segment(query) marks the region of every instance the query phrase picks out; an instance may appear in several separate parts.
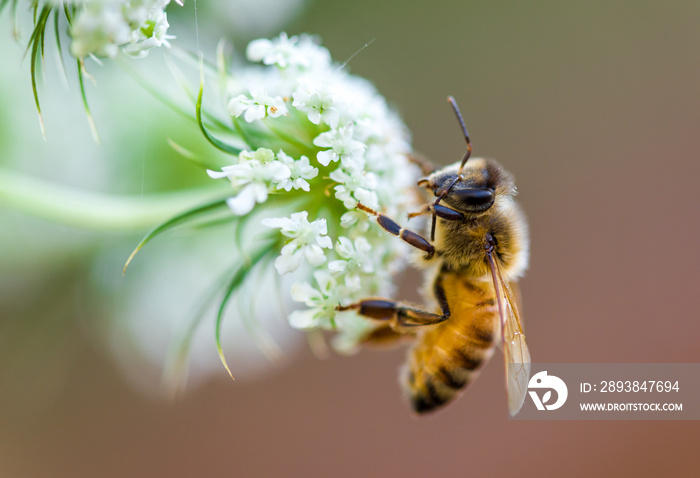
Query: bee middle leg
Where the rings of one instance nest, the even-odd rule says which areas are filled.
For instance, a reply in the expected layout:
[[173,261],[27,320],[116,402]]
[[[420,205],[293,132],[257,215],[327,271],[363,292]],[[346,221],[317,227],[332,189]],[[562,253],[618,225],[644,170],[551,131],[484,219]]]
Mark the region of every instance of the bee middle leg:
[[429,175],[438,169],[433,163],[424,156],[418,153],[413,152],[408,155],[408,160],[419,167],[423,175],[427,176]]

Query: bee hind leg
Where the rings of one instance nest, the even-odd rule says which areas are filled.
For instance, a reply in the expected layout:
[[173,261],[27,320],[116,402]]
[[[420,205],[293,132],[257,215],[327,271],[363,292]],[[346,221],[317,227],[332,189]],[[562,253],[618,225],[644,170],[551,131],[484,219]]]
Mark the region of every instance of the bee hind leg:
[[408,327],[430,325],[438,324],[447,320],[451,317],[450,307],[447,301],[441,278],[439,276],[433,287],[433,291],[441,309],[441,314],[429,312],[388,299],[380,298],[371,298],[359,301],[349,305],[335,307],[339,311],[356,310],[359,314],[372,319],[390,321],[391,327]]
[[443,315],[424,311],[389,299],[375,298],[358,301],[347,306],[339,306],[335,309],[339,311],[356,310],[360,315],[377,320],[385,320],[392,321],[393,326],[405,327],[431,325],[440,323],[450,318],[450,314],[449,309],[443,311]]

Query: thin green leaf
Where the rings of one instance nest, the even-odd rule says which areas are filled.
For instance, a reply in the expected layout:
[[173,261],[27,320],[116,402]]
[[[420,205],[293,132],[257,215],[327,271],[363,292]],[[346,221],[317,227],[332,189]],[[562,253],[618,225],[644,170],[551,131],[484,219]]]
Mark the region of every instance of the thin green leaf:
[[40,54],[42,73],[42,78],[46,79],[45,58],[45,37],[48,19],[50,15],[51,11],[51,7],[45,7],[44,10],[46,13],[45,18],[42,10],[42,17],[44,18],[43,27],[40,31],[39,39],[40,45]]
[[202,230],[210,228],[224,225],[239,221],[242,217],[229,214],[223,214],[222,216],[200,222],[192,226],[192,230]]
[[[128,73],[137,83],[154,97],[160,101],[165,105],[188,120],[193,120],[190,110],[183,107],[164,94],[162,89],[153,85],[149,82],[138,72],[134,69],[131,62],[124,61],[124,57],[120,56],[116,59],[122,69]],[[227,125],[219,120],[203,111],[203,118],[205,118],[219,128],[226,128]],[[195,99],[182,79],[175,78],[177,82],[183,85],[183,89],[187,97],[191,99],[192,103],[196,105]],[[169,65],[173,64],[170,61]]]
[[250,220],[254,215],[250,213],[248,215],[242,216],[238,222],[237,221],[235,232],[234,231],[235,237],[234,244],[237,249],[238,254],[242,256],[245,254],[243,249],[243,245],[249,242],[245,235],[247,229],[247,225]]
[[204,82],[203,77],[200,81],[200,86],[196,106],[196,118],[200,130],[208,141],[215,147],[226,153],[233,155],[238,155],[242,150],[217,139],[209,133],[203,123],[202,116],[202,103]]
[[62,47],[61,42],[59,24],[59,20],[60,10],[55,8],[54,15],[54,30],[57,52],[59,68],[64,82],[66,85],[68,84],[66,71],[65,64],[63,57]]
[[228,68],[228,64],[226,56],[226,50],[227,44],[226,40],[222,38],[217,44],[216,53],[216,61],[218,72],[219,85],[221,91],[225,91],[228,76],[227,74]]
[[44,6],[40,15],[38,9],[38,3],[33,4],[33,19],[34,27],[26,48],[24,54],[25,57],[36,45],[39,40],[39,38],[46,26],[46,19],[50,15],[51,7],[48,5]]
[[5,7],[9,2],[9,0],[0,0],[0,14],[1,14]]
[[[256,313],[255,307],[259,294],[263,292],[261,288],[255,286],[261,282],[262,276],[270,271],[270,265],[274,259],[274,254],[269,254],[264,257],[256,271],[258,275],[250,279],[247,284],[254,290],[247,290],[241,295],[248,300],[239,300],[239,309],[241,320],[244,326],[256,345],[261,351],[267,359],[276,364],[281,364],[283,356],[282,350],[265,328],[262,325]],[[280,277],[275,272],[274,277]],[[244,310],[244,306],[247,306],[247,310]]]
[[12,21],[13,26],[12,33],[13,37],[17,42],[20,38],[20,35],[17,16],[17,10],[18,0],[13,0],[12,5],[12,13],[13,23]]
[[230,299],[260,260],[272,251],[271,246],[274,242],[261,240],[263,241],[258,241],[259,248],[252,253],[249,257],[244,258],[244,262],[234,274],[226,288],[217,313],[215,331],[215,336],[217,349],[221,362],[233,380],[235,380],[231,371],[226,361],[221,344],[221,330],[224,313]]
[[100,140],[93,117],[90,110],[87,100],[84,84],[84,78],[87,73],[85,68],[85,64],[83,59],[78,59],[78,73],[80,90],[83,103],[85,111],[89,124],[94,141],[99,144]]
[[[192,64],[199,68],[201,73],[200,78],[204,77],[205,71],[204,65],[206,67],[206,73],[213,74],[214,70],[214,65],[203,60],[196,63],[192,61],[196,58],[194,53],[175,48],[171,50],[173,57],[186,60],[186,63]],[[168,67],[185,92],[187,97],[196,105],[196,101],[194,95],[189,87],[185,76],[180,69],[174,62],[169,60],[169,56],[165,56]],[[202,114],[202,119],[207,121],[212,126],[221,129],[227,129],[229,125],[220,120],[218,117],[203,109]],[[223,91],[225,85],[223,83],[221,86]]]
[[41,12],[37,17],[38,9],[38,2],[34,7],[35,26],[31,36],[27,47],[27,51],[31,50],[30,59],[30,71],[33,94],[41,128],[42,136],[46,139],[44,123],[39,100],[37,85],[36,65],[41,52],[42,64],[43,66],[43,44],[44,32],[46,27],[46,23],[51,11],[51,5],[46,5],[42,8]]
[[138,252],[150,241],[162,233],[208,212],[214,211],[219,208],[226,206],[226,199],[220,199],[215,201],[202,205],[186,211],[168,220],[156,227],[145,236],[128,258],[123,269],[124,274],[128,266]]
[[190,322],[185,329],[174,342],[167,359],[163,375],[163,381],[169,389],[176,393],[182,388],[186,379],[186,375],[187,361],[194,336],[203,319],[208,309],[217,296],[229,281],[231,276],[240,266],[238,262],[229,268],[214,281],[200,299],[195,311]]
[[75,5],[68,6],[70,5],[68,3],[64,3],[64,13],[69,24],[69,25],[72,24],[72,17],[75,12]]
[[190,86],[185,76],[175,63],[168,58],[170,57],[166,55],[164,58],[166,65],[175,79],[177,84],[184,92],[187,98],[194,104],[196,103],[195,95]]
[[203,159],[195,153],[177,143],[169,137],[167,141],[170,147],[186,160],[199,167],[203,169],[208,169],[213,170],[220,169],[220,165],[214,163]]
[[38,46],[38,42],[33,42],[32,46],[31,55],[31,63],[30,70],[32,89],[36,108],[40,124],[41,133],[44,139],[46,139],[46,135],[44,123],[38,93],[36,81],[36,58]]

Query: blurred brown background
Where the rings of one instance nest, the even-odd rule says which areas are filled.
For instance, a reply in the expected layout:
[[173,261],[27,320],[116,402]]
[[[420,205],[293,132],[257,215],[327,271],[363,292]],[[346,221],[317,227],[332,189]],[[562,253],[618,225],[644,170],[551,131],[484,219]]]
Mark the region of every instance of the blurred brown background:
[[[286,31],[318,33],[337,60],[344,61],[371,39],[375,41],[349,62],[350,71],[369,78],[400,112],[413,133],[415,148],[445,165],[461,158],[465,144],[445,99],[450,93],[459,101],[477,154],[498,158],[517,178],[521,203],[529,218],[532,240],[531,267],[522,284],[527,338],[535,362],[699,362],[700,315],[697,296],[700,222],[698,136],[700,124],[700,3],[693,1],[645,2],[480,2],[468,1],[400,2],[357,0],[350,2],[313,2]],[[37,344],[1,356],[25,365],[0,376],[0,477],[279,476],[355,477],[360,476],[697,476],[698,423],[669,421],[603,422],[515,422],[507,419],[501,357],[497,354],[466,394],[451,406],[433,416],[415,419],[402,399],[396,376],[405,352],[364,351],[353,358],[315,359],[305,347],[272,373],[231,383],[223,369],[217,378],[174,402],[145,397],[131,388],[82,326],[68,331],[47,359],[31,361]],[[5,315],[26,313],[39,299],[56,294],[64,305],[43,316],[46,328],[82,300],[71,290],[61,290],[61,274],[45,278],[37,294],[4,306]],[[402,295],[415,298],[416,274],[402,284]]]

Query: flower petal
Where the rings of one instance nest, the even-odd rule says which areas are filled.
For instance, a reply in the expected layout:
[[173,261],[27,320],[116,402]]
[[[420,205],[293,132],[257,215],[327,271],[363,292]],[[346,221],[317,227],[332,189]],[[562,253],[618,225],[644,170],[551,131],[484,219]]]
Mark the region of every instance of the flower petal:
[[332,248],[332,241],[330,237],[326,236],[320,236],[316,238],[316,243],[320,246],[324,248]]
[[280,218],[266,218],[261,221],[261,224],[266,227],[272,228],[289,229],[295,227],[296,224],[290,219],[286,217],[282,217]]
[[227,204],[232,211],[237,215],[241,216],[249,213],[254,208],[255,204],[255,197],[251,193],[250,188],[246,187],[236,196],[227,199]]
[[333,261],[328,264],[328,269],[335,275],[336,275],[345,271],[347,267],[347,261],[343,260],[335,260],[337,261]]
[[331,161],[338,161],[338,156],[331,150],[327,150],[325,151],[321,151],[317,153],[317,159],[320,164],[324,166],[328,166]]
[[259,119],[263,119],[265,116],[265,107],[262,105],[256,104],[249,107],[246,111],[244,117],[245,121],[249,123]]
[[267,39],[259,39],[253,41],[249,43],[246,49],[246,56],[249,61],[254,62],[258,62],[263,60],[263,58],[273,50],[273,45],[271,41]]
[[301,263],[301,254],[282,254],[276,258],[275,263],[275,267],[280,275],[293,272],[298,269]]
[[318,326],[320,321],[318,320],[317,313],[315,309],[308,309],[306,310],[301,310],[293,311],[289,316],[288,320],[290,324],[293,328],[300,329],[308,329],[313,328]]
[[320,292],[314,288],[309,284],[305,282],[301,283],[297,282],[292,285],[291,290],[291,295],[293,300],[299,302],[303,302],[309,306],[313,306],[317,302],[322,300],[323,298]]
[[317,267],[324,263],[326,259],[322,249],[317,245],[313,244],[308,246],[304,249],[304,254],[307,261],[311,266]]
[[228,177],[228,173],[223,171],[219,171],[207,170],[207,174],[212,178],[217,179]]

